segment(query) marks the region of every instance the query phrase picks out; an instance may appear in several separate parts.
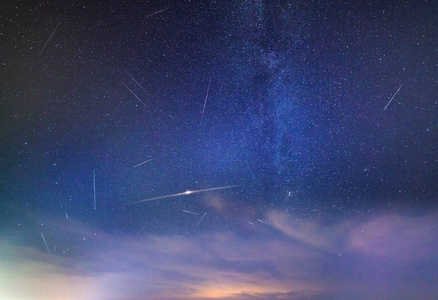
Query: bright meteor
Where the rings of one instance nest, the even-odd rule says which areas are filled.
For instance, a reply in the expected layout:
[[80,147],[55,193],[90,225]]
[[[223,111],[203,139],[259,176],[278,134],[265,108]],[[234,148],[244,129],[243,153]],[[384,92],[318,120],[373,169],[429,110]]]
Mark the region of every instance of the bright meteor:
[[173,197],[177,197],[187,195],[204,192],[218,190],[227,189],[235,187],[237,187],[240,185],[232,185],[228,186],[218,187],[213,188],[197,190],[188,190],[184,192],[168,195],[150,198],[142,200],[129,203],[127,204],[134,204],[143,202],[150,201],[167,198]]

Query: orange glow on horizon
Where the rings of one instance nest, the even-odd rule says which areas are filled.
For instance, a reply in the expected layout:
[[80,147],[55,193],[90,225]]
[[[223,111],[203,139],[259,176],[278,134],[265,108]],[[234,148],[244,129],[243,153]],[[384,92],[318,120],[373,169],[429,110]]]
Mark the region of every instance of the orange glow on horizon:
[[283,293],[291,292],[289,288],[277,286],[270,287],[266,287],[258,285],[244,284],[228,284],[220,285],[214,284],[214,285],[202,287],[199,291],[191,297],[198,298],[214,299],[221,298],[230,297],[245,294],[249,295],[260,294]]

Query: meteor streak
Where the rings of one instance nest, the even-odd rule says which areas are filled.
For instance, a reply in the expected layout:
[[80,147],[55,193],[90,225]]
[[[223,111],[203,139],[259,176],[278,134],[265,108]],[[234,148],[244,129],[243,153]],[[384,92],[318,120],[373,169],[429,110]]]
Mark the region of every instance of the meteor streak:
[[39,55],[42,53],[49,42],[57,29],[60,24],[60,22],[59,22],[53,31],[49,38],[46,42],[43,47],[39,53]]
[[131,92],[131,94],[135,96],[137,99],[138,100],[145,106],[147,107],[145,103],[130,89],[127,85],[122,82],[121,82],[126,88],[127,89]]
[[146,90],[142,87],[132,75],[125,69],[124,69],[126,73],[130,76],[135,83],[147,94]]
[[401,84],[395,93],[391,98],[387,104],[384,108],[385,111],[387,108],[398,93],[403,85],[404,84]]
[[166,11],[170,8],[166,8],[164,9],[160,9],[162,10],[157,11],[146,16],[145,19],[161,13]]
[[135,168],[144,164],[153,160],[154,159],[150,159],[146,161],[145,161],[134,166],[134,168]]
[[94,198],[94,210],[96,210],[96,185],[95,174],[95,170],[93,170],[93,182]]
[[161,196],[157,197],[150,198],[142,200],[129,203],[127,204],[134,204],[143,202],[150,201],[167,198],[173,197],[177,197],[186,195],[204,192],[218,190],[227,189],[235,187],[237,187],[240,185],[232,185],[228,186],[218,187],[213,188],[197,190],[188,190],[184,192],[168,195]]
[[147,224],[146,222],[142,228],[138,233],[139,234],[144,230]]
[[50,254],[50,250],[47,243],[43,233],[41,231],[41,235],[45,245],[47,253]]
[[198,213],[186,210],[182,210],[182,212],[196,215],[200,215]]
[[200,125],[202,125],[203,120],[206,106],[208,98],[209,90],[210,89],[211,77],[210,77],[208,85],[205,99],[203,108],[202,113]]
[[206,215],[206,213],[204,213],[204,214],[195,227],[199,227],[198,226],[202,221],[203,219]]

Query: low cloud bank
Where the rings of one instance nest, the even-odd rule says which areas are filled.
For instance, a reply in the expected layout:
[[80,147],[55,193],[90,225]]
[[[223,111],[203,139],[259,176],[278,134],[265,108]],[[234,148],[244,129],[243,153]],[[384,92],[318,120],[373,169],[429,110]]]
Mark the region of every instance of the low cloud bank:
[[430,299],[438,293],[437,283],[438,216],[436,212],[421,216],[410,217],[393,214],[383,214],[365,219],[346,219],[338,223],[328,225],[314,221],[299,221],[283,212],[273,210],[266,213],[265,222],[257,225],[261,229],[246,237],[232,231],[212,231],[185,236],[167,235],[111,235],[94,229],[73,220],[59,228],[72,243],[70,249],[58,244],[57,251],[47,254],[44,247],[29,247],[5,239],[0,241],[0,299],[66,299],[99,300],[124,299],[128,300],[145,299],[159,300],[184,299],[232,299],[236,300],[257,299],[396,299]]

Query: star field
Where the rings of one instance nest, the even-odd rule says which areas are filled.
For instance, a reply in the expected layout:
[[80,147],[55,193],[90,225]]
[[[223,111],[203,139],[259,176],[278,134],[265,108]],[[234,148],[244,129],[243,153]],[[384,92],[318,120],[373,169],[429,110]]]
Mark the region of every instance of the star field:
[[438,5],[432,1],[237,1],[34,1],[1,3],[0,54],[0,271],[0,299],[430,299],[437,294],[437,249],[438,99]]

